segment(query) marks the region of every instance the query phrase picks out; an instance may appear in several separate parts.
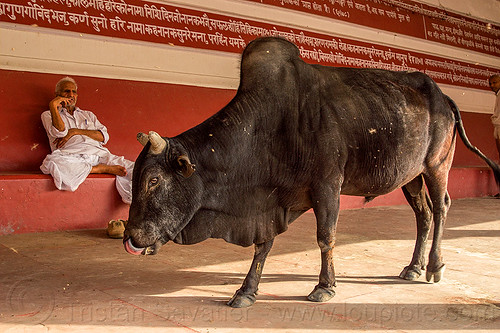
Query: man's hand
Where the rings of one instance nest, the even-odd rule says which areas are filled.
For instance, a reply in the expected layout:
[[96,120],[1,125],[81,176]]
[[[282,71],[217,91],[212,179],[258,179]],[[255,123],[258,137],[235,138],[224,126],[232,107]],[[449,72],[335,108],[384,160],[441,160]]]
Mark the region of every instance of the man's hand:
[[56,138],[53,143],[55,144],[57,148],[61,148],[66,144],[69,139],[75,135],[78,135],[80,130],[76,128],[72,128],[68,130],[68,134],[64,137],[60,138]]
[[69,97],[57,96],[49,102],[49,107],[51,114],[52,120],[52,124],[57,130],[62,131],[65,129],[65,125],[63,121],[59,112],[59,106],[68,108],[73,107],[76,101],[73,97]]
[[75,101],[76,100],[72,97],[70,97],[56,96],[54,99],[49,102],[49,108],[51,109],[58,110],[56,109],[60,106],[63,107],[67,107],[71,105],[74,105]]

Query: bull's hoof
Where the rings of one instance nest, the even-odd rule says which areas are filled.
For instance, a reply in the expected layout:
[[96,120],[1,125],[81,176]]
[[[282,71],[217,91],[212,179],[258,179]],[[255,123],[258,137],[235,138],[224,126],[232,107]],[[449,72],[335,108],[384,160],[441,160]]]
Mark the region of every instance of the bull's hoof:
[[238,290],[233,296],[227,304],[228,305],[233,308],[243,308],[248,307],[252,305],[256,302],[256,299],[255,294],[245,294],[240,290]]
[[399,275],[400,278],[410,281],[414,281],[418,279],[421,275],[422,273],[420,268],[415,266],[406,266],[403,270]]
[[431,271],[427,266],[426,277],[427,282],[430,282],[433,278],[433,282],[436,283],[440,281],[445,270],[445,265],[443,264],[440,268],[435,271]]
[[331,288],[327,288],[317,285],[311,293],[307,297],[309,301],[316,302],[326,302],[330,300],[331,298],[335,296],[335,291]]

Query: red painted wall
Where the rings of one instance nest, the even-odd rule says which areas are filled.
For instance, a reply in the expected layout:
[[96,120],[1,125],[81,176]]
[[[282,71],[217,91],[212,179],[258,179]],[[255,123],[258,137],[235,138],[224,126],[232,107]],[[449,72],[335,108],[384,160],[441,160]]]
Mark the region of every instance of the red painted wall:
[[[174,136],[206,119],[228,103],[235,94],[235,90],[219,89],[156,83],[73,76],[77,82],[79,91],[78,104],[81,108],[93,111],[108,128],[110,140],[107,146],[113,153],[135,160],[142,147],[136,140],[136,134],[141,131],[146,132],[154,130],[164,136]],[[39,166],[49,150],[47,138],[40,119],[41,113],[48,109],[48,102],[53,98],[55,84],[63,75],[0,70],[0,172],[39,172]],[[493,128],[490,121],[490,115],[463,112],[462,117],[470,140],[488,156],[496,159],[497,155],[492,136]],[[459,139],[455,156],[455,165],[464,166],[485,165],[482,161],[466,149]]]
[[[110,137],[107,147],[114,153],[135,160],[142,147],[136,140],[136,134],[141,131],[146,132],[153,130],[164,136],[174,136],[206,119],[228,103],[235,94],[235,90],[216,89],[190,86],[72,76],[77,81],[79,95],[77,104],[80,108],[93,111],[102,123],[107,126]],[[55,83],[65,75],[59,75],[0,70],[0,172],[33,171],[39,172],[39,166],[50,149],[40,116],[43,111],[48,110],[48,103],[54,96]]]
[[[495,144],[493,136],[493,126],[491,122],[491,114],[472,113],[466,112],[461,112],[461,115],[467,135],[472,144],[481,150],[487,156],[495,161],[499,161],[498,153]],[[457,142],[453,166],[485,166],[486,164],[476,155],[466,148],[461,140],[457,138]]]

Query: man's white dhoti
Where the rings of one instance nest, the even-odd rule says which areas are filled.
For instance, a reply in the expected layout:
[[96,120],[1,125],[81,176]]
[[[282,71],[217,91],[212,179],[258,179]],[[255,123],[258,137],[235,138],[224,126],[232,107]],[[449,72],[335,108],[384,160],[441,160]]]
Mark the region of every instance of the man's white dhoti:
[[124,203],[130,204],[132,197],[131,183],[134,163],[126,159],[122,156],[117,156],[110,153],[102,157],[97,155],[75,154],[66,154],[56,149],[52,154],[47,155],[40,168],[43,173],[52,175],[56,187],[60,190],[74,191],[83,183],[90,173],[93,166],[100,164],[113,165],[120,165],[125,167],[127,171],[127,175],[123,177],[121,176],[116,176],[116,187]]
[[52,175],[56,187],[60,190],[75,191],[79,186],[88,176],[93,166],[98,164],[99,157],[95,155],[73,155],[65,154],[57,150],[51,154],[47,155],[40,168],[43,173]]

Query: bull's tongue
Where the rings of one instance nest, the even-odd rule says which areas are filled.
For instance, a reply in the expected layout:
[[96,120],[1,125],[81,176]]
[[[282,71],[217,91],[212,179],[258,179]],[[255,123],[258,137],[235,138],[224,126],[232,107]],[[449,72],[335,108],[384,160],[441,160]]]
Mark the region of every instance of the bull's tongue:
[[141,248],[135,247],[132,243],[131,238],[128,238],[128,239],[124,241],[124,246],[126,251],[131,254],[136,255],[141,255],[145,249],[146,248]]

